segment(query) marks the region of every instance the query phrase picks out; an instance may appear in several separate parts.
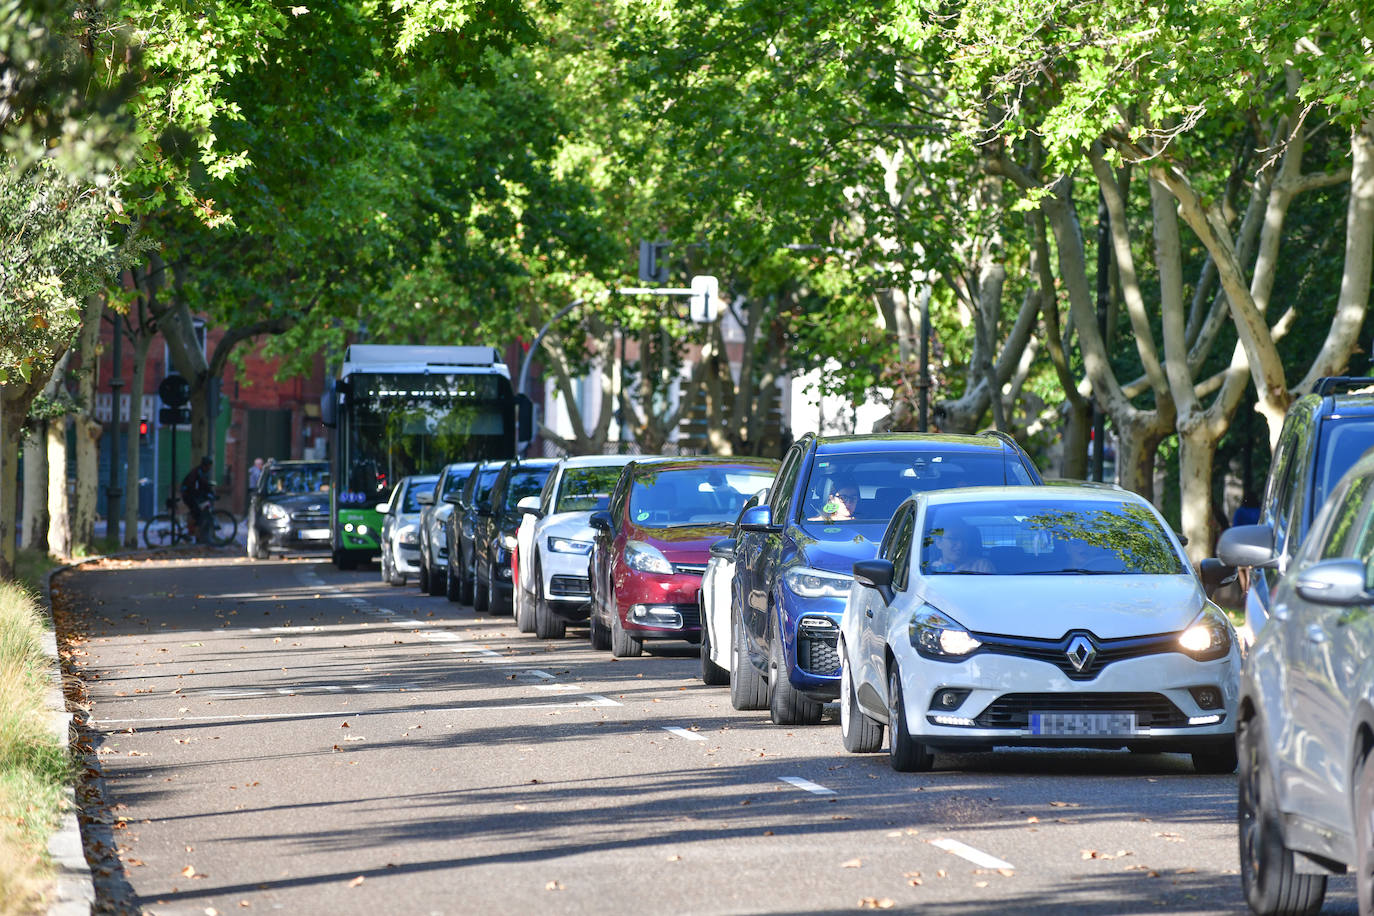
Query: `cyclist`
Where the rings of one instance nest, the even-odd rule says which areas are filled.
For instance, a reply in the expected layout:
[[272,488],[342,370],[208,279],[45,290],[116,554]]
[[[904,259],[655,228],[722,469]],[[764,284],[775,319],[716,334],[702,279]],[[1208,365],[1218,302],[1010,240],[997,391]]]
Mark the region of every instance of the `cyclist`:
[[213,459],[207,455],[202,458],[200,463],[189,472],[181,483],[181,495],[188,512],[188,530],[194,535],[199,543],[209,543],[213,525],[213,520],[210,507],[215,498],[214,482],[211,473]]

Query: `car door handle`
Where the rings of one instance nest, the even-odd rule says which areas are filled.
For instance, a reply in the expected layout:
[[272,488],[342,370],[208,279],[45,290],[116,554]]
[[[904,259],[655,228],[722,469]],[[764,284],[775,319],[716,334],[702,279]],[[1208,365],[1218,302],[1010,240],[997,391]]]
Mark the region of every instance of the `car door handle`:
[[1325,643],[1328,637],[1324,629],[1318,624],[1311,624],[1307,629],[1307,636],[1309,641],[1318,644]]
[[866,617],[871,618],[874,616],[872,608],[868,607],[865,611]]

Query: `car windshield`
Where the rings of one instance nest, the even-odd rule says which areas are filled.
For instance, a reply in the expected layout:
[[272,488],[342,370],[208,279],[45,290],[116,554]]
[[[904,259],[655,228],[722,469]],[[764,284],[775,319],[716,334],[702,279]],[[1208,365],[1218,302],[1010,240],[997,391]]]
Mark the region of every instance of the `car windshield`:
[[598,511],[607,508],[610,493],[624,468],[616,466],[569,468],[564,471],[560,482],[554,512]]
[[466,467],[450,468],[446,473],[442,490],[440,494],[441,499],[461,492],[473,469],[470,465]]
[[476,485],[475,502],[480,504],[488,500],[500,471],[499,466],[480,471]]
[[286,468],[270,468],[264,473],[263,492],[270,496],[277,495],[304,494],[324,492],[329,491],[330,477],[328,467],[324,465],[319,466]]
[[1020,462],[1005,456],[1001,449],[974,450],[940,449],[923,445],[918,449],[816,455],[805,488],[801,508],[801,517],[808,521],[887,523],[904,500],[919,492],[957,487],[1035,483]]
[[418,497],[423,493],[432,492],[433,486],[437,481],[437,477],[428,476],[411,478],[404,491],[401,514],[420,513],[424,507],[418,502]]
[[507,485],[504,498],[504,509],[514,509],[520,500],[526,497],[539,495],[552,468],[547,467],[513,470]]
[[1323,426],[1323,439],[1317,459],[1316,478],[1310,507],[1313,514],[1324,502],[1346,471],[1350,469],[1367,449],[1374,445],[1374,418],[1348,419],[1327,421]]
[[1050,502],[1039,500],[937,504],[928,507],[920,540],[921,574],[1056,575],[1180,575],[1185,571],[1180,557],[1156,517],[1147,507],[1129,501],[1069,500]]
[[630,518],[639,527],[658,528],[696,525],[732,525],[746,500],[752,495],[770,484],[774,475],[773,468],[713,464],[706,466],[658,470],[643,468],[636,476],[630,496],[629,508]]

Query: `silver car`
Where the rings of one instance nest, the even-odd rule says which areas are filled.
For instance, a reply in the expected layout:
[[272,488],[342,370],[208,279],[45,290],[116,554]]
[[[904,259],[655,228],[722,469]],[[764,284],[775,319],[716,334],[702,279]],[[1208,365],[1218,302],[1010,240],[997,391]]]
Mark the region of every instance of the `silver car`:
[[418,575],[420,568],[420,549],[419,528],[420,514],[423,507],[419,499],[420,494],[431,492],[437,479],[436,475],[414,475],[403,478],[394,489],[388,502],[376,505],[377,511],[384,515],[380,537],[381,548],[380,561],[382,581],[394,586],[404,586],[411,575]]
[[477,462],[461,462],[447,465],[442,469],[430,494],[421,494],[419,498],[423,507],[420,524],[421,567],[419,577],[420,590],[436,596],[446,594],[448,555],[445,529],[449,517],[454,510],[454,505],[448,498],[460,493],[468,477],[476,466]]
[[[1374,914],[1374,680],[1374,453],[1367,453],[1337,483],[1271,598],[1269,619],[1247,657],[1241,679],[1238,713],[1239,785],[1238,812],[1242,882],[1248,904],[1258,914],[1314,913],[1321,907],[1328,876],[1355,869],[1360,914]],[[1273,539],[1256,539],[1251,526],[1224,532],[1217,553],[1262,568],[1274,562]]]
[[1235,769],[1234,718],[1240,661],[1234,633],[1225,613],[1208,601],[1176,537],[1150,503],[1127,491],[1089,487],[974,487],[922,493],[902,504],[887,529],[876,559],[857,562],[841,625],[841,731],[846,750],[877,751],[887,726],[891,764],[900,771],[929,769],[934,751],[986,750],[998,746],[1090,747],[1190,753],[1198,772],[1225,773]]

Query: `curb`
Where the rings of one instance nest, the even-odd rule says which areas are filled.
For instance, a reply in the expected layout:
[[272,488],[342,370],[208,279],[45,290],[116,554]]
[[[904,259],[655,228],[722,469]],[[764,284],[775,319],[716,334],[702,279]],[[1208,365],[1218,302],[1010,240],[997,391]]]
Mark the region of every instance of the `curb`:
[[[57,830],[48,840],[48,852],[55,868],[53,897],[47,908],[48,916],[90,916],[96,900],[92,873],[85,854],[78,818],[81,805],[73,786],[69,788],[71,804],[62,817]],[[66,707],[52,610],[51,581],[58,574],[103,557],[91,557],[49,570],[44,577],[41,597],[48,610],[48,628],[42,638],[42,646],[50,666],[50,685],[47,696],[51,730],[71,755],[75,736],[72,727],[73,717]]]

